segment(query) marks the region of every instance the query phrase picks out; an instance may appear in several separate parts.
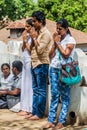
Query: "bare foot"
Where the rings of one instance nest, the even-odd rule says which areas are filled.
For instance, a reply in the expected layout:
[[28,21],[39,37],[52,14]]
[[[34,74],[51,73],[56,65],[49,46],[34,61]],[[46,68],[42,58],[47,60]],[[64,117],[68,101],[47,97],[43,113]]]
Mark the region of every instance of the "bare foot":
[[32,116],[28,119],[31,120],[39,120],[40,118],[36,115]]
[[20,115],[18,116],[24,116],[29,114],[29,112],[23,111],[22,110],[16,114]]
[[55,126],[53,123],[49,122],[43,127],[43,130],[49,129],[50,128],[54,128]]
[[27,114],[29,115],[25,115],[25,119],[26,119],[30,120],[28,119],[33,116],[32,113]]
[[53,130],[58,130],[64,127],[65,126],[61,123],[58,123]]

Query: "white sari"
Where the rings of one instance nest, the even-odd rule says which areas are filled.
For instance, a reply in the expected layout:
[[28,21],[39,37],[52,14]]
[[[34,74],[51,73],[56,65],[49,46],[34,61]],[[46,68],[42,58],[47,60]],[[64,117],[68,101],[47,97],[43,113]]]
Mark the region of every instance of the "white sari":
[[[27,49],[25,47],[23,54],[23,63],[22,78],[21,93],[21,107],[20,105],[21,109],[22,110],[28,112],[32,112],[32,97],[33,93],[32,86],[32,81],[31,66],[31,57]],[[30,45],[31,41],[31,38],[29,38],[28,42]]]

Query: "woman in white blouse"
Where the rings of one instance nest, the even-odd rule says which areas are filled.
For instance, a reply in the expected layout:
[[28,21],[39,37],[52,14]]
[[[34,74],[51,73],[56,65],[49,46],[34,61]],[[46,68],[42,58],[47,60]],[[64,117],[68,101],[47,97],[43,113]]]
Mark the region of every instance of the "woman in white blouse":
[[0,88],[1,90],[10,89],[12,84],[12,74],[10,72],[10,65],[8,63],[4,63],[1,65],[1,69],[2,73],[0,78],[0,82],[1,86]]
[[23,34],[23,44],[22,48],[23,54],[22,56],[23,62],[22,79],[21,92],[21,111],[17,114],[21,116],[29,115],[32,111],[32,96],[33,92],[32,87],[32,81],[31,66],[31,47],[32,39],[30,35],[30,31],[33,25],[32,24],[32,19],[27,19],[26,21],[25,30]]
[[[56,24],[56,28],[57,32],[53,34],[54,43],[50,52],[51,63],[50,64],[50,78],[51,88],[51,92],[52,98],[49,113],[48,118],[48,122],[45,126],[44,128],[47,129],[53,127],[54,127],[53,130],[58,130],[64,127],[64,126],[66,122],[67,115],[70,102],[70,86],[67,85],[61,82],[59,79],[60,74],[61,70],[61,64],[66,64],[66,60],[68,64],[70,61],[71,63],[71,58],[73,59],[74,54],[75,50],[76,41],[75,40],[71,35],[70,30],[69,32],[68,21],[65,19],[60,19]],[[60,99],[61,96],[61,103],[62,105],[59,116],[56,127],[54,122],[55,121],[57,112],[57,109]],[[59,58],[59,54],[60,52],[61,59]]]

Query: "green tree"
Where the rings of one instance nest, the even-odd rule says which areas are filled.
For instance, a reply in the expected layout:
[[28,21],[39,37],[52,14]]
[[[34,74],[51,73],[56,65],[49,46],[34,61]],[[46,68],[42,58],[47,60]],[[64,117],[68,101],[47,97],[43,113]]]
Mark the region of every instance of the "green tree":
[[87,0],[77,0],[79,1],[74,0],[70,1],[72,0],[43,0],[45,1],[41,0],[38,0],[38,3],[39,9],[43,10],[45,12],[46,16],[48,19],[55,20],[55,21],[62,18],[66,18],[69,22],[71,27],[73,27],[80,30],[87,32]]
[[31,16],[32,12],[36,7],[36,6],[33,2],[32,0],[1,0],[0,3],[0,20],[2,20],[5,16],[6,18],[6,16],[12,20],[14,20],[26,17],[26,15]]
[[87,32],[87,0],[77,0],[79,1],[74,0],[70,1],[72,0],[38,0],[38,2],[36,3],[33,2],[33,0],[0,0],[0,20],[1,20],[6,17],[12,20],[14,20],[24,18],[27,16],[31,16],[32,12],[36,10],[40,10],[44,11],[45,15],[46,13],[46,18],[50,19],[51,20],[57,21],[58,19],[65,18],[69,21],[71,27],[78,29],[82,31]]
[[5,6],[6,8],[5,1],[4,0],[0,0],[0,21],[5,15],[6,10],[4,13]]

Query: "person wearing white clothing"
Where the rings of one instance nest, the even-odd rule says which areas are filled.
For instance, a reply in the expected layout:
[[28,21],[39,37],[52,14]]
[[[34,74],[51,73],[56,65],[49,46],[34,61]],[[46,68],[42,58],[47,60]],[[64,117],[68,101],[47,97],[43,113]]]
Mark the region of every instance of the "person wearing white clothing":
[[[1,69],[2,73],[0,77],[0,91],[10,90],[11,89],[12,81],[12,74],[10,72],[10,65],[8,63],[4,63],[1,65]],[[6,96],[4,95],[0,95],[0,108],[2,109],[3,108],[7,108]]]
[[[12,69],[13,75],[10,81],[10,78],[7,83],[7,85],[11,85],[9,88],[5,86],[6,84],[5,82],[4,87],[2,85],[2,89],[0,91],[0,109],[5,108],[9,108],[9,109],[15,105],[20,101],[21,84],[21,78],[22,66],[22,62],[18,60],[19,61],[15,60],[17,61],[12,62]],[[10,67],[7,63],[3,65],[2,64],[1,69],[4,75],[4,78],[8,77],[10,75],[9,71],[10,73],[9,69],[10,71]]]
[[23,34],[23,47],[22,45],[23,57],[22,55],[23,63],[22,78],[21,94],[21,104],[20,102],[21,111],[19,111],[18,115],[23,116],[24,116],[32,112],[32,93],[33,95],[32,86],[32,81],[31,66],[31,58],[30,54],[31,50],[32,40],[30,36],[30,31],[32,27],[32,19],[28,19],[27,21],[26,19],[26,25],[25,30]]
[[1,69],[2,73],[0,77],[0,83],[1,87],[0,85],[0,90],[10,89],[12,84],[12,78],[13,76],[10,72],[10,65],[8,63],[4,63],[1,65]]
[[[62,70],[61,69],[61,64],[65,65],[67,60],[67,63],[70,63],[73,58],[75,51],[76,42],[74,38],[72,36],[69,29],[68,21],[66,19],[62,19],[58,21],[57,20],[56,27],[57,32],[53,34],[54,44],[53,44],[49,55],[51,59],[50,66],[50,74],[49,72],[51,87],[51,102],[48,117],[48,121],[46,125],[45,123],[44,129],[54,128],[52,129],[54,130],[58,130],[64,127],[66,123],[67,116],[68,110],[70,103],[70,90],[71,86],[68,85],[63,83],[64,82],[60,81],[60,74]],[[61,107],[60,111],[59,116],[56,123],[55,122],[56,117],[57,113],[57,108],[59,104],[60,100],[61,102]],[[61,58],[59,57],[60,55],[61,57]]]

